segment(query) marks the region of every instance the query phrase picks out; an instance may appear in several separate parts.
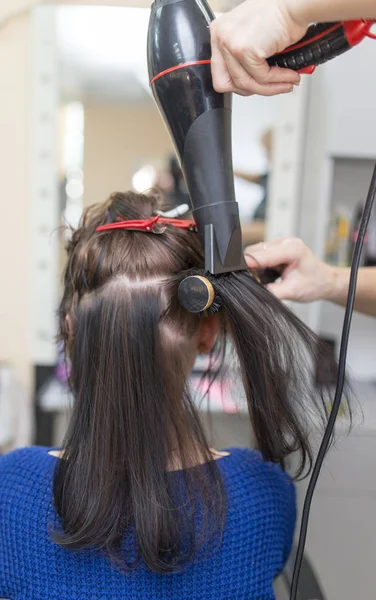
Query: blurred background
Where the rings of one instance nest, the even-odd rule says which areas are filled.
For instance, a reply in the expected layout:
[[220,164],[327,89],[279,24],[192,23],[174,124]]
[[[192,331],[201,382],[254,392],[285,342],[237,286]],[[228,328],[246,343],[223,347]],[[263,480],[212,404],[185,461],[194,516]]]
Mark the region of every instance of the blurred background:
[[[56,311],[60,296],[65,243],[70,235],[66,225],[76,226],[85,206],[105,200],[113,191],[132,189],[142,192],[156,186],[174,206],[190,201],[168,134],[150,95],[146,64],[146,39],[150,1],[121,1],[44,3],[31,0],[0,0],[0,196],[1,218],[0,251],[0,452],[34,443],[52,446],[60,445],[65,430],[71,401],[66,384],[66,369],[56,339],[57,326]],[[300,88],[290,95],[271,99],[255,97],[233,99],[233,151],[236,194],[239,203],[245,244],[286,236],[298,236],[329,263],[348,266],[376,154],[376,89],[371,77],[376,59],[376,43],[368,40],[349,53],[318,69],[313,77],[304,77]],[[349,439],[342,439],[328,458],[314,503],[307,553],[329,600],[374,597],[373,565],[376,559],[376,520],[374,513],[376,490],[376,320],[355,314],[349,352],[349,365],[364,418]],[[239,403],[239,389],[212,387],[209,403],[212,410],[211,428],[216,446],[250,444],[249,426]],[[344,310],[321,302],[293,307],[301,318],[330,343],[337,355]],[[364,265],[376,265],[376,216],[374,212],[362,260]],[[196,366],[192,381],[200,397],[206,392],[198,381],[207,364],[202,360]],[[217,1],[210,3],[216,12],[227,10],[233,3]]]

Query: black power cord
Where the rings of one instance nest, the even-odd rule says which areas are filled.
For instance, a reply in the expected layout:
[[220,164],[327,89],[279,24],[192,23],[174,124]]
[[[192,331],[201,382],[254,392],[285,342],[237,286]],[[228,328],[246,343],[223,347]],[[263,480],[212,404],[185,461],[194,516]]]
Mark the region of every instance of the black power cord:
[[352,260],[349,288],[341,340],[337,383],[333,405],[311,476],[304,503],[298,546],[293,575],[290,600],[297,600],[298,585],[306,541],[310,509],[313,496],[322,465],[332,437],[336,420],[341,403],[345,378],[347,353],[349,337],[354,306],[358,271],[365,237],[376,193],[376,164],[371,182],[359,229],[359,234],[356,243]]

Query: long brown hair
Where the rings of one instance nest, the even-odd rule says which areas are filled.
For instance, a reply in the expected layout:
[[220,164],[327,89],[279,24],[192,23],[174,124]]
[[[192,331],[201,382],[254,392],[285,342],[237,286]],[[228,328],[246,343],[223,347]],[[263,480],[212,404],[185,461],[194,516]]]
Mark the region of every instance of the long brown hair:
[[[54,483],[55,504],[62,519],[64,532],[54,532],[54,539],[67,548],[102,548],[124,567],[132,567],[140,556],[150,568],[158,572],[168,572],[182,566],[197,553],[200,547],[218,547],[226,513],[226,496],[218,468],[212,456],[187,385],[187,374],[193,360],[192,341],[206,315],[189,314],[178,302],[178,285],[189,272],[205,274],[203,252],[197,234],[168,226],[162,234],[151,234],[124,230],[96,233],[97,226],[120,220],[152,217],[158,208],[156,198],[130,193],[115,193],[106,203],[87,209],[68,246],[68,261],[65,272],[64,293],[60,308],[60,330],[71,364],[71,386],[76,400],[64,445],[64,459],[57,464]],[[252,423],[259,448],[265,459],[285,465],[286,460],[295,450],[300,452],[299,475],[310,470],[312,455],[308,437],[311,416],[326,416],[324,397],[315,391],[311,376],[312,364],[325,360],[326,348],[320,345],[315,335],[248,273],[242,272],[211,277],[222,306],[219,316],[220,326],[216,352],[219,356],[231,342],[238,359]],[[178,455],[182,467],[180,485],[167,470],[173,455]],[[138,551],[124,549],[122,541],[127,533],[133,533]],[[190,469],[191,464],[204,464]]]

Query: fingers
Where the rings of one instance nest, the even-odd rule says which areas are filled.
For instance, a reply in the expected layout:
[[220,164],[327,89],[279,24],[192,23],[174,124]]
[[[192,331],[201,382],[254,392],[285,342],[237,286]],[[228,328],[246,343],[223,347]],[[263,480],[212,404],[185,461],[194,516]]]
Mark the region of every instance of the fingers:
[[234,92],[245,96],[253,94],[271,96],[281,93],[287,93],[292,91],[294,85],[300,85],[300,75],[295,71],[278,67],[270,67],[264,58],[259,58],[250,50],[248,42],[244,44],[234,41],[234,36],[222,31],[218,24],[221,20],[213,21],[211,28],[212,62],[213,87],[220,93],[229,92]]
[[223,50],[225,61],[229,64],[230,56],[240,66],[247,79],[254,80],[257,84],[261,85],[282,84],[299,85],[301,78],[300,74],[292,70],[275,66],[273,67],[269,66],[265,59],[256,59],[251,53],[245,49],[241,49],[233,51],[225,48],[224,46]]
[[249,77],[253,78],[258,84],[282,84],[299,85],[301,77],[298,73],[292,70],[275,66],[270,67],[266,61],[258,63],[254,62],[248,62],[244,56],[244,59],[239,61],[240,64]]
[[[211,66],[213,82],[213,86],[218,93],[233,92],[244,96],[244,90],[236,88],[230,74],[225,60],[214,36],[212,43],[212,49]],[[245,95],[250,95],[249,93]]]
[[216,91],[220,93],[233,92],[243,96],[248,96],[255,94],[266,96],[271,96],[279,94],[292,92],[294,88],[294,84],[298,85],[299,79],[296,79],[296,72],[276,67],[270,68],[266,63],[256,70],[259,79],[270,80],[266,83],[260,83],[247,72],[238,61],[236,61],[228,51],[224,51],[225,57],[217,46],[213,50],[211,66],[212,70],[213,84]]
[[276,283],[268,284],[266,287],[272,294],[280,300],[290,300],[294,299],[293,291],[290,284],[288,280],[287,280]]
[[[224,47],[222,53],[222,64],[227,70],[227,78],[222,78],[223,84],[220,91],[231,91],[235,90],[243,95],[247,95],[256,94],[266,96],[271,96],[282,93],[290,93],[293,89],[293,83],[296,82],[296,73],[288,71],[288,74],[283,73],[284,69],[276,68],[277,72],[275,75],[274,68],[269,67],[266,62],[257,64],[252,71],[252,74],[246,71],[240,62]],[[278,82],[278,73],[283,72],[279,75],[280,79]],[[257,75],[258,81],[253,75]]]
[[277,267],[283,265],[287,266],[296,261],[301,260],[306,248],[304,244],[301,240],[293,238],[285,238],[266,243],[262,243],[247,247],[244,252],[247,264],[249,268],[268,268]]

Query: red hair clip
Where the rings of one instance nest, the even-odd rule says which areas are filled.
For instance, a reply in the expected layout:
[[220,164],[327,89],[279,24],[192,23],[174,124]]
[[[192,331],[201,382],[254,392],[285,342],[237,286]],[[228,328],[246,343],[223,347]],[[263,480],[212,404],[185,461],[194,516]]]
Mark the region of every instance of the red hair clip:
[[171,218],[165,218],[158,216],[142,220],[136,220],[116,221],[116,222],[100,226],[96,228],[96,232],[110,231],[112,230],[123,229],[146,232],[158,233],[162,233],[155,230],[155,226],[160,224],[171,225],[178,228],[195,232],[197,232],[197,227],[195,221],[187,220],[182,220]]

